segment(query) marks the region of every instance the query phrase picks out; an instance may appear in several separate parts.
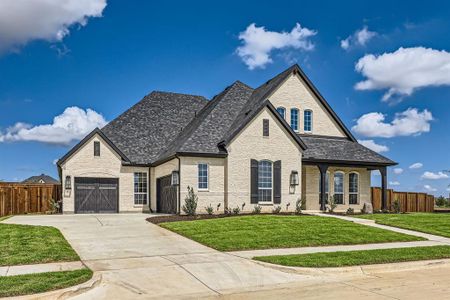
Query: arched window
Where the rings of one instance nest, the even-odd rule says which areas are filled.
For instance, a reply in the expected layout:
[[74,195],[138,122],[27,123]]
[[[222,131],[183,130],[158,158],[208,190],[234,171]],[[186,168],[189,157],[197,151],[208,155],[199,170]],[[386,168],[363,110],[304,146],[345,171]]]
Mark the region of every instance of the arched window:
[[359,184],[359,177],[357,173],[353,172],[349,174],[349,204],[358,204]]
[[294,131],[298,131],[299,117],[299,110],[296,108],[291,108],[290,112],[291,116],[291,127]]
[[261,202],[271,202],[272,200],[272,186],[273,179],[272,181],[273,176],[272,175],[273,173],[272,162],[267,160],[263,160],[258,162],[258,201]]
[[340,171],[338,171],[334,173],[334,200],[336,204],[344,204],[344,173]]
[[304,131],[307,132],[312,132],[312,120],[313,114],[311,110],[305,110],[304,113]]
[[[326,172],[325,183],[325,193],[326,203],[328,203],[329,195],[329,172]],[[321,199],[320,195],[321,189],[321,177],[319,172],[319,204],[321,203]]]
[[283,119],[285,119],[286,109],[283,107],[279,107],[278,106],[277,111]]

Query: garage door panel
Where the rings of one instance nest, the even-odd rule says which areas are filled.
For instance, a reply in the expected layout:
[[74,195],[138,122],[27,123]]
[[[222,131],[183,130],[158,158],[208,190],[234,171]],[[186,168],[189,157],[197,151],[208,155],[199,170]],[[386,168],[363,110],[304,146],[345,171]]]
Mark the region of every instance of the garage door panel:
[[118,212],[118,178],[98,178],[76,177],[75,180],[75,213],[113,213]]

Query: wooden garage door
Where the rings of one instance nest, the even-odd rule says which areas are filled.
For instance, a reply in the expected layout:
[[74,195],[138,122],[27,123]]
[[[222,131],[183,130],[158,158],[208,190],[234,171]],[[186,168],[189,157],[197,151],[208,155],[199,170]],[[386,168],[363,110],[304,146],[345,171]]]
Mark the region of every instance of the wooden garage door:
[[75,177],[75,213],[118,213],[118,178],[97,178]]
[[171,185],[171,175],[163,177],[157,179],[157,212],[162,213],[177,214],[177,187]]

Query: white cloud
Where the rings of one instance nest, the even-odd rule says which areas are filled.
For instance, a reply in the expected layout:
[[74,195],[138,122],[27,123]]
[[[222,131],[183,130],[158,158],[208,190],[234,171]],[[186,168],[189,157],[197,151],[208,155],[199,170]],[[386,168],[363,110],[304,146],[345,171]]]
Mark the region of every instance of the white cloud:
[[69,28],[73,25],[85,26],[89,17],[101,17],[103,11],[106,6],[106,0],[6,0],[0,1],[0,52],[11,50],[16,50],[30,41],[35,40],[60,41],[70,32]]
[[416,162],[409,166],[409,169],[418,169],[423,167],[423,164],[419,162]]
[[290,32],[278,32],[266,30],[264,26],[258,27],[253,22],[244,31],[239,34],[239,38],[243,44],[236,49],[237,53],[248,67],[251,70],[257,68],[264,68],[267,64],[272,62],[270,54],[273,50],[289,48],[299,49],[307,51],[313,50],[314,46],[309,38],[317,34],[316,30],[311,30],[307,28],[302,28],[298,22]]
[[446,174],[442,172],[435,173],[427,171],[426,172],[425,171],[421,177],[421,179],[428,179],[432,180],[445,179],[450,177]]
[[56,165],[58,161],[58,159],[54,159],[52,162],[53,165]]
[[399,186],[400,184],[400,182],[396,181],[390,181],[389,184],[391,186]]
[[437,191],[437,189],[432,187],[429,185],[424,185],[424,189],[428,191],[433,192]]
[[405,112],[396,113],[394,119],[389,123],[384,122],[385,120],[385,115],[378,112],[373,112],[362,115],[357,121],[356,125],[352,127],[355,132],[364,136],[371,137],[379,137],[390,138],[400,136],[420,135],[421,133],[430,131],[430,123],[433,119],[431,112],[425,109],[421,112],[415,108],[408,108]]
[[404,170],[401,168],[394,168],[393,171],[393,173],[398,175],[403,173]]
[[374,140],[358,140],[358,143],[378,153],[385,152],[389,151],[389,148],[387,146],[378,144],[375,143]]
[[364,26],[362,29],[358,30],[353,34],[349,36],[345,39],[340,42],[341,47],[346,50],[355,45],[361,46],[365,46],[368,41],[377,35],[377,33],[372,31],[369,31],[367,26]]
[[433,86],[450,85],[450,53],[443,50],[439,51],[434,49],[421,47],[415,47],[411,48],[400,48],[394,52],[377,55],[369,54],[359,59],[354,69],[368,79],[359,82],[354,86],[358,90],[387,90],[383,97],[383,101],[387,101],[396,95],[401,97],[411,95],[416,89]]
[[7,128],[5,133],[0,132],[0,142],[34,141],[52,144],[67,145],[74,140],[78,140],[82,138],[87,134],[97,127],[101,128],[107,123],[102,115],[90,109],[84,110],[76,106],[66,108],[63,113],[55,117],[52,124],[37,125],[33,126],[29,124],[18,122],[14,126]]

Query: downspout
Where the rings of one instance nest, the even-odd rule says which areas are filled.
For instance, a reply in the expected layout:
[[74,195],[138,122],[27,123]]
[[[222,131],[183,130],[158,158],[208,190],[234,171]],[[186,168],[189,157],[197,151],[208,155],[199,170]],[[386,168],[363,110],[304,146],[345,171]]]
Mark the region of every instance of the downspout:
[[182,213],[181,212],[181,161],[180,157],[176,154],[175,156],[178,160],[178,178],[179,182],[178,187],[178,214]]
[[[148,197],[149,201],[148,200],[149,212],[152,213],[153,213],[153,211],[151,207],[151,203],[152,199],[151,195],[153,194],[153,187],[151,179],[151,166],[149,166],[148,169],[148,180],[149,190],[148,188],[149,193]],[[156,187],[156,182],[155,184],[155,189]],[[155,194],[156,196],[156,191]]]

